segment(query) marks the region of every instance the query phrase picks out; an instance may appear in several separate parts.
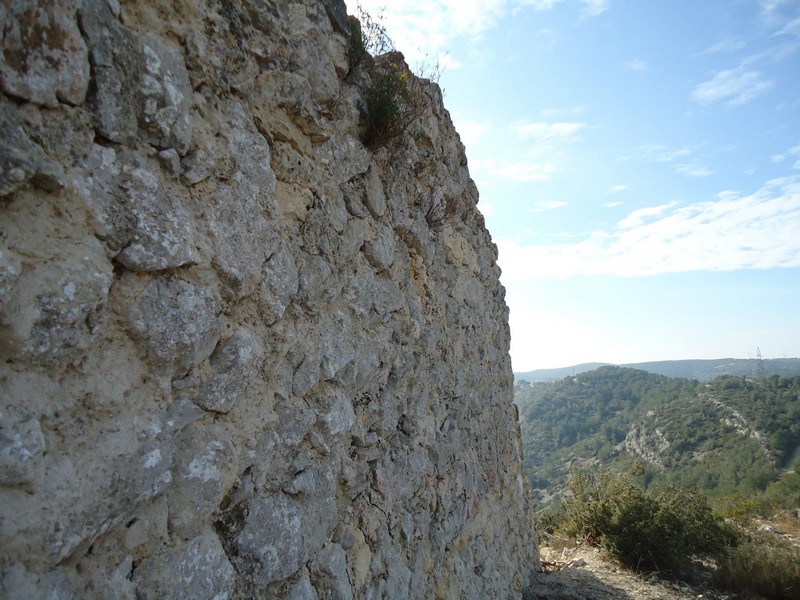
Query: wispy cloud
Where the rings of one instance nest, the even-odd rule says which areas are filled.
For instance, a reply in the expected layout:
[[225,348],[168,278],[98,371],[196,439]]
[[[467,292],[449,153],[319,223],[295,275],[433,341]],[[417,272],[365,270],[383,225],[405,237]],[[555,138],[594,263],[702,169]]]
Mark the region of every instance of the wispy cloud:
[[715,172],[705,165],[698,163],[683,163],[675,166],[675,170],[677,173],[697,178],[710,176]]
[[569,243],[529,244],[519,241],[499,240],[499,262],[503,272],[502,279],[506,284],[519,283],[538,278],[563,278],[576,275],[648,276],[662,273],[700,271],[722,271],[800,267],[800,237],[796,234],[800,225],[800,175],[768,182],[755,192],[744,197],[734,192],[726,192],[712,200],[685,205],[674,202],[633,211],[610,231],[597,231],[581,241]]
[[582,0],[584,5],[583,15],[587,17],[594,17],[603,13],[609,9],[609,0]]
[[419,2],[415,0],[393,0],[390,4],[383,0],[360,0],[360,6],[375,18],[379,18],[386,27],[397,48],[403,52],[409,63],[413,63],[425,57],[439,57],[440,63],[448,62],[448,68],[457,68],[459,64],[455,58],[445,59],[448,44],[451,40],[461,37],[478,38],[488,29],[494,26],[505,13],[511,0],[434,0],[427,2]]
[[703,51],[698,54],[702,55],[724,53],[733,52],[741,49],[745,47],[746,43],[743,39],[734,37],[727,37],[718,41]]
[[658,217],[678,204],[675,200],[658,206],[639,209],[631,213],[624,219],[618,222],[618,228],[623,230],[628,229],[632,229],[640,226],[655,217]]
[[519,161],[504,163],[496,163],[490,160],[490,164],[481,165],[489,176],[505,179],[518,183],[531,182],[540,182],[549,180],[558,170],[555,164],[551,162],[533,162]]
[[[447,47],[452,40],[463,37],[480,38],[484,32],[492,27],[512,9],[527,6],[539,11],[548,10],[567,0],[430,0],[426,2],[415,0],[359,0],[360,5],[373,17],[380,17],[396,46],[411,64],[425,58],[434,59],[452,69],[458,68],[462,63],[454,57],[447,55]],[[581,17],[595,17],[608,10],[610,0],[570,0],[580,8]]]
[[794,19],[781,28],[777,33],[778,35],[800,36],[800,17]]
[[[580,0],[583,6],[581,14],[585,17],[594,17],[603,13],[609,9],[610,0]],[[520,4],[532,6],[534,9],[542,11],[551,9],[558,4],[566,0],[522,0]]]
[[[565,165],[568,161],[565,149],[579,139],[578,133],[586,127],[586,123],[570,122],[521,121],[494,128],[503,129],[519,141],[515,149],[486,159],[471,161],[470,166],[474,173],[480,173],[486,176],[503,179],[516,183],[549,181],[557,173],[565,170]],[[553,208],[547,205],[546,209]]]
[[622,192],[628,190],[628,186],[623,184],[618,184],[614,186],[606,193],[609,194],[614,194]]
[[760,71],[740,67],[733,69],[720,71],[711,79],[696,86],[691,96],[694,101],[702,105],[709,105],[723,100],[730,106],[743,105],[769,90],[773,87],[773,82],[762,78]]
[[626,68],[638,72],[643,72],[647,70],[648,66],[646,61],[638,57],[632,59],[625,64]]
[[787,160],[796,157],[798,157],[796,161],[792,166],[793,169],[800,169],[800,145],[797,145],[780,154],[773,155],[771,159],[773,163],[781,163]]
[[603,204],[604,207],[609,208],[613,208],[625,204],[621,201],[611,201]]
[[641,152],[648,158],[657,162],[671,162],[677,159],[689,156],[697,150],[697,146],[686,146],[679,148],[672,148],[659,144],[649,144],[640,147]]
[[586,127],[586,123],[574,122],[522,122],[514,125],[512,130],[520,137],[524,139],[532,138],[541,141],[549,141],[561,139],[571,138],[578,132]]
[[568,205],[568,203],[563,201],[553,200],[545,200],[541,201],[534,202],[530,212],[541,212],[546,211],[564,207]]
[[457,115],[453,116],[460,137],[462,142],[468,150],[476,145],[483,136],[488,133],[491,127],[490,123],[484,122],[466,121],[459,119]]

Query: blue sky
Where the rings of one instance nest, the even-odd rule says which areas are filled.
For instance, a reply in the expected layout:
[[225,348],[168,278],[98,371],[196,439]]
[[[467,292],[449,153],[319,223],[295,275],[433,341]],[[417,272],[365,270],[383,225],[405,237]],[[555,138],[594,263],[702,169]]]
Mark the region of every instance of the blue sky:
[[361,5],[373,15],[381,14],[391,36],[412,65],[436,55],[445,68],[441,79],[446,105],[467,148],[470,172],[482,194],[479,205],[498,249],[511,314],[512,358],[515,372],[595,361],[618,363],[689,358],[751,357],[759,347],[765,358],[800,357],[800,0],[392,0],[367,0]]

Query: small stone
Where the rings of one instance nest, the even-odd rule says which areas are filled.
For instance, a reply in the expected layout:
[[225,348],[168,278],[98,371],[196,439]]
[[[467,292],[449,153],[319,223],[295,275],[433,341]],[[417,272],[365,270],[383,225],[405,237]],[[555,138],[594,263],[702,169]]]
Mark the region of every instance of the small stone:
[[237,562],[252,573],[253,581],[259,588],[264,588],[272,582],[287,578],[296,573],[307,559],[306,549],[302,532],[300,507],[297,502],[282,494],[271,496],[259,496],[249,501],[249,511],[244,528],[236,538],[234,543],[237,550]]
[[7,21],[3,23],[3,50],[0,54],[0,85],[7,94],[46,106],[55,107],[61,101],[74,105],[83,104],[89,84],[90,73],[87,49],[76,21],[74,3],[68,0],[33,0],[25,2],[9,2],[3,12]]
[[213,532],[206,530],[173,551],[151,557],[143,561],[133,572],[133,578],[137,588],[137,598],[144,600],[181,600],[187,598],[228,598],[233,592],[235,573],[218,538]]
[[229,338],[216,349],[209,359],[213,375],[202,383],[194,402],[206,410],[222,413],[227,413],[232,409],[239,397],[245,390],[256,369],[257,364],[263,353],[263,348],[254,335],[245,329],[239,329]]
[[220,336],[222,327],[219,300],[211,290],[174,278],[154,278],[148,282],[133,275],[128,275],[120,280],[115,287],[114,302],[117,309],[126,319],[131,333],[141,344],[149,361],[158,370],[174,375],[181,375],[210,356]]
[[32,482],[35,476],[35,468],[39,458],[45,449],[45,440],[39,422],[33,415],[25,414],[16,417],[7,410],[0,411],[0,485],[13,485]]

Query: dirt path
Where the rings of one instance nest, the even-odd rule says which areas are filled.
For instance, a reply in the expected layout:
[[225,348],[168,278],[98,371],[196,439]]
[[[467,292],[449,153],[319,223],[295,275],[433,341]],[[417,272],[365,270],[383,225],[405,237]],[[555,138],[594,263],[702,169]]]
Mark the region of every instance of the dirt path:
[[523,600],[686,600],[733,600],[736,596],[719,592],[710,588],[707,578],[701,570],[696,573],[691,583],[664,581],[655,576],[645,577],[635,575],[618,565],[599,549],[582,547],[561,552],[543,546],[540,550],[547,571],[539,574],[523,595]]

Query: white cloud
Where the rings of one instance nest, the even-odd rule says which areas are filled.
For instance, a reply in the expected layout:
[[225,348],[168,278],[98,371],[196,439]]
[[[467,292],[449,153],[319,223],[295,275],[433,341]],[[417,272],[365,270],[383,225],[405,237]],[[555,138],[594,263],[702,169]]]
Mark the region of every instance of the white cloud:
[[583,15],[587,17],[592,17],[597,16],[608,10],[609,6],[609,0],[582,0],[584,5]]
[[493,203],[480,200],[478,204],[478,208],[481,213],[486,217],[490,217],[494,215],[495,209]]
[[524,182],[543,181],[549,180],[558,169],[552,162],[528,162],[520,161],[502,164],[492,164],[485,169],[488,175],[520,183]]
[[[449,68],[458,68],[460,61],[446,54],[449,41],[460,37],[480,38],[484,31],[492,28],[508,11],[520,6],[530,6],[537,10],[548,10],[565,0],[430,0],[426,3],[415,0],[359,0],[359,4],[374,18],[380,17],[397,49],[403,53],[410,64],[424,59],[436,61]],[[609,0],[580,0],[582,17],[594,17],[608,10]],[[353,4],[351,11],[356,12]]]
[[[583,5],[582,15],[586,17],[593,17],[601,14],[609,9],[609,0],[580,0]],[[520,4],[531,6],[536,10],[542,11],[551,9],[565,0],[521,0]]]
[[606,193],[609,194],[614,194],[622,192],[628,190],[628,186],[623,184],[619,184],[614,186]]
[[629,69],[634,71],[641,72],[646,71],[648,67],[647,62],[640,58],[637,57],[627,62],[625,66]]
[[737,38],[723,38],[699,54],[702,55],[733,52],[743,48],[746,44],[744,40]]
[[491,125],[485,122],[463,121],[454,116],[454,120],[456,120],[456,128],[462,142],[468,150],[477,145],[479,141],[485,134],[489,132]]
[[640,226],[649,220],[654,217],[658,217],[671,208],[678,204],[674,201],[653,207],[639,209],[631,213],[617,224],[619,229],[631,229]]
[[375,19],[381,19],[395,45],[405,56],[410,64],[430,55],[452,69],[459,64],[454,58],[446,58],[447,43],[458,37],[479,37],[486,30],[492,28],[504,13],[509,0],[440,0],[425,2],[414,0],[393,0],[390,4],[383,0],[360,0],[360,5]]
[[538,201],[534,203],[531,212],[540,212],[548,210],[551,210],[567,206],[568,204],[567,202],[555,200],[545,200],[543,201]]
[[515,133],[524,139],[531,138],[541,141],[550,141],[556,139],[560,139],[569,138],[573,136],[579,131],[586,127],[586,123],[572,122],[523,122],[513,126]]
[[716,199],[687,205],[670,203],[634,211],[609,231],[597,231],[581,241],[569,243],[528,244],[510,240],[497,240],[503,282],[507,285],[529,281],[538,278],[563,278],[575,275],[643,276],[674,272],[715,271],[800,267],[800,237],[796,234],[800,226],[800,176],[769,181],[753,194],[741,196],[733,192],[725,192]]
[[663,145],[659,144],[651,144],[640,147],[640,150],[649,158],[658,162],[670,162],[679,158],[691,155],[696,149],[696,147],[691,146],[675,149],[670,149]]
[[794,19],[788,23],[778,31],[776,35],[787,35],[796,36],[800,35],[800,17]]
[[697,163],[683,163],[676,166],[675,169],[678,173],[692,177],[706,177],[711,175],[715,172],[707,166]]
[[604,207],[609,208],[613,208],[625,204],[621,201],[611,201],[603,204]]
[[764,80],[758,71],[741,68],[720,71],[711,80],[698,84],[692,93],[692,99],[702,105],[709,105],[719,101],[726,101],[729,106],[738,106],[746,103],[769,90],[773,85],[772,81]]
[[[772,163],[780,163],[792,157],[800,157],[800,144],[789,149],[785,152],[771,156]],[[792,166],[793,169],[800,169],[800,159],[798,159]]]

